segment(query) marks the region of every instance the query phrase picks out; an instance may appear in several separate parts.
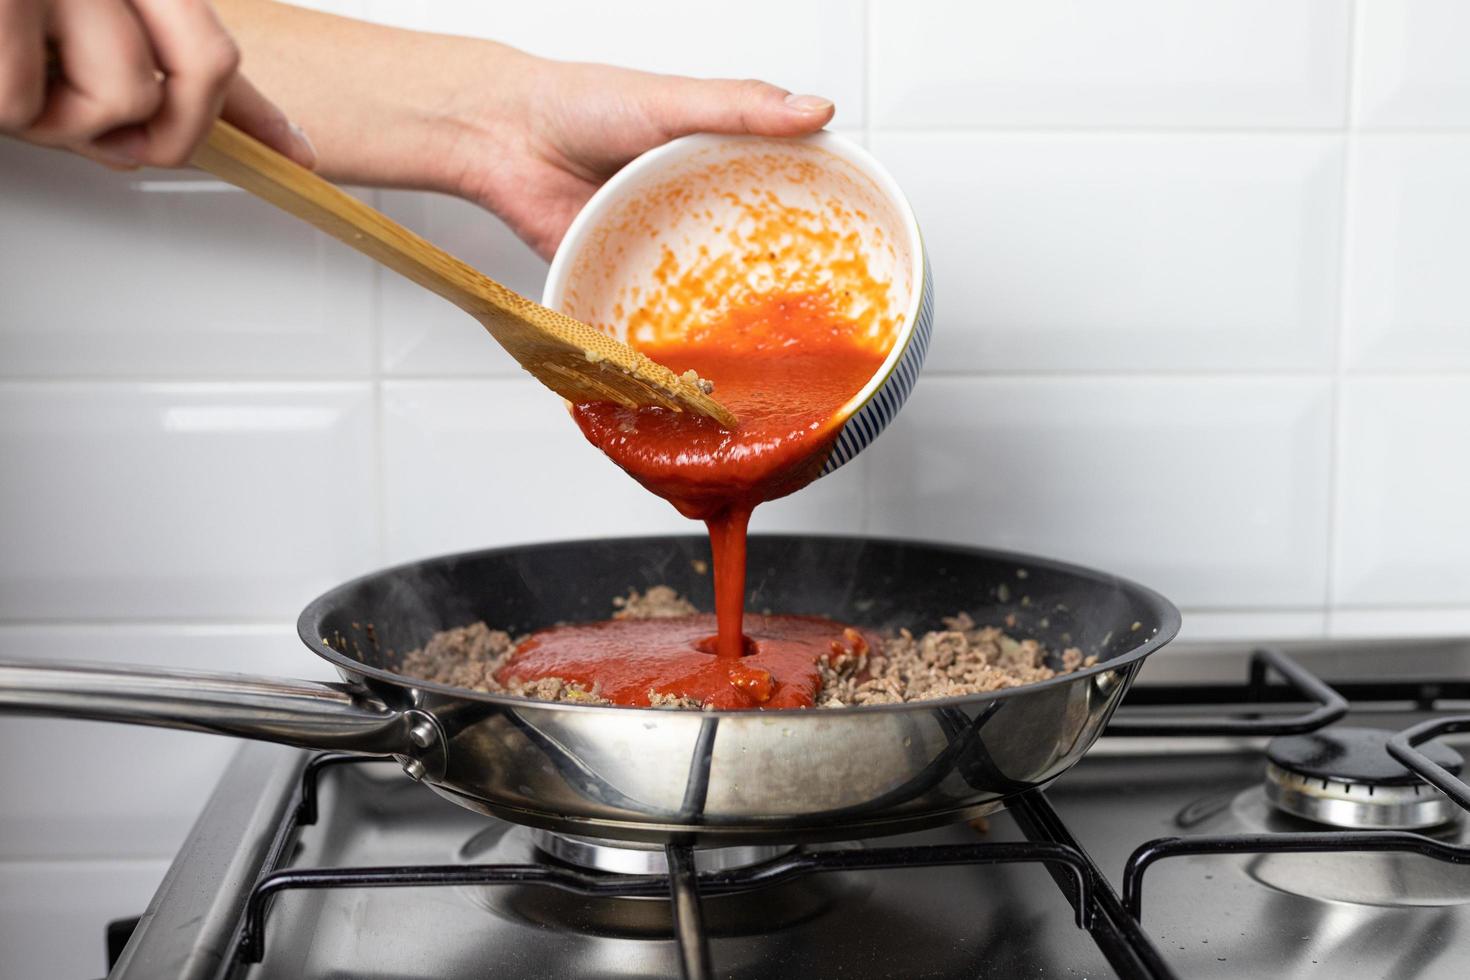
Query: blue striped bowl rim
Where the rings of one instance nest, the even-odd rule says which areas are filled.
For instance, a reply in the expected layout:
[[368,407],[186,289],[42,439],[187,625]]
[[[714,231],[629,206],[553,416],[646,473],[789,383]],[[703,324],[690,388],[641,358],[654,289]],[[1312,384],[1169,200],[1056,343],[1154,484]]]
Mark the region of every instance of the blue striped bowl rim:
[[845,465],[872,442],[894,418],[913,390],[927,355],[932,333],[933,309],[933,289],[931,268],[926,253],[923,257],[923,275],[920,301],[913,330],[909,332],[903,352],[883,382],[848,419],[840,430],[820,475],[825,476]]

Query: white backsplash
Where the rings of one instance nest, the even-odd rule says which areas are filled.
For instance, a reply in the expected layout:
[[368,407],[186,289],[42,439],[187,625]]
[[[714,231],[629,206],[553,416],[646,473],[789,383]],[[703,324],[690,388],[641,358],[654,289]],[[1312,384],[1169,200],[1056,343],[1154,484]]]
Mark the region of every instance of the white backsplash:
[[[838,100],[838,129],[867,143],[910,193],[935,262],[937,334],[924,381],[892,429],[854,465],[757,515],[758,529],[910,535],[1036,551],[1132,574],[1179,601],[1190,639],[1470,633],[1470,156],[1470,7],[1459,0],[1074,0],[832,0],[820,3],[650,3],[635,17],[616,4],[339,0],[317,5],[409,26],[494,36],[540,53],[690,73],[758,76]],[[324,587],[386,563],[438,552],[560,537],[695,530],[586,446],[553,398],[528,381],[472,320],[240,193],[190,173],[110,174],[83,162],[0,139],[0,657],[87,658],[320,676],[291,630],[295,611]],[[81,936],[8,916],[37,883],[97,874],[94,916],[137,912],[231,749],[207,736],[6,719],[0,787],[0,976],[101,972],[100,920]],[[462,202],[405,192],[361,192],[393,216],[535,296],[546,268],[491,217]]]
[[874,132],[870,148],[890,167],[913,201],[934,266],[937,312],[929,370],[947,373],[1112,372],[1330,371],[1337,324],[1342,148],[1340,135],[883,132]]

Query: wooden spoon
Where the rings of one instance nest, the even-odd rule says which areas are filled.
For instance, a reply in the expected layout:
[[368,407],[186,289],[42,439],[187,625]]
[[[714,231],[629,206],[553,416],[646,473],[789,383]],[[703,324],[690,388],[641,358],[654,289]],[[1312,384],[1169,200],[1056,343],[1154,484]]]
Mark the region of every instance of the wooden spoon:
[[457,305],[476,319],[530,374],[571,402],[610,401],[631,406],[658,406],[710,416],[728,429],[737,426],[735,417],[709,395],[691,371],[681,376],[591,326],[532,301],[479,272],[321,178],[225,122],[216,121],[206,142],[194,153],[192,164],[273,204]]

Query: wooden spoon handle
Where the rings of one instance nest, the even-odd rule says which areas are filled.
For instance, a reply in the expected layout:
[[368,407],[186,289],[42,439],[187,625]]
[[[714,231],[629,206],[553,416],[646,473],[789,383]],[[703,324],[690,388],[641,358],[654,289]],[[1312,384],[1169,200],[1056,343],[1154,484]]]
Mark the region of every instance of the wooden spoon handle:
[[227,123],[216,121],[205,143],[193,154],[192,164],[271,203],[478,316],[492,310],[506,311],[526,302],[522,297],[328,182]]
[[591,326],[529,300],[478,271],[229,124],[218,121],[192,159],[194,165],[269,202],[445,298],[470,314],[533,376],[571,402],[612,401],[627,405],[650,405],[697,412],[733,430],[738,420],[703,389],[691,371],[681,376]]

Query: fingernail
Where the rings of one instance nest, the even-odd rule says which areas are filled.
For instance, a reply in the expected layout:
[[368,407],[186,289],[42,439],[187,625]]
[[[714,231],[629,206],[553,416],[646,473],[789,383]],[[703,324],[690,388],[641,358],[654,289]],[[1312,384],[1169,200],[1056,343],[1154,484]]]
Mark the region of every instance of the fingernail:
[[834,103],[830,100],[819,96],[804,94],[789,94],[784,99],[786,106],[801,112],[808,113],[823,112],[831,108]]
[[94,146],[91,151],[98,161],[111,168],[121,170],[137,170],[141,164],[136,159],[124,153]]
[[147,134],[137,126],[130,126],[106,134],[93,141],[91,148],[96,157],[106,165],[122,169],[137,169],[140,165],[140,157],[147,148]]
[[314,167],[318,159],[318,155],[313,143],[302,128],[294,123],[287,123],[292,135],[298,145],[304,152],[308,162],[305,164],[309,167]]

